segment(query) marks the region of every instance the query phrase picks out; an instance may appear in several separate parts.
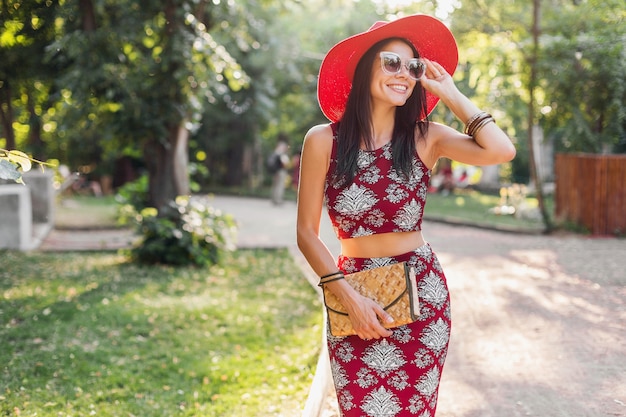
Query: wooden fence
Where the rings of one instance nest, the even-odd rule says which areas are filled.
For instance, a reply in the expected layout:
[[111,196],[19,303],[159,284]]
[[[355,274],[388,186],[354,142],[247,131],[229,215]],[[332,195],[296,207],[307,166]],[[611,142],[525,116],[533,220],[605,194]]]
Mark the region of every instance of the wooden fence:
[[585,227],[594,235],[626,235],[626,155],[566,154],[556,154],[555,166],[556,187],[555,196],[555,210],[557,220],[570,222]]

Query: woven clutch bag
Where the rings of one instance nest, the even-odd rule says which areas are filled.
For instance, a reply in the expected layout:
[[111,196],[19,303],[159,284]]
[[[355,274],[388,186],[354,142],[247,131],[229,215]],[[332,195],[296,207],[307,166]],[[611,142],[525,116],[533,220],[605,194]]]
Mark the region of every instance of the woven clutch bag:
[[[419,304],[415,270],[404,262],[362,271],[344,276],[348,283],[360,294],[373,300],[383,307],[395,320],[391,323],[382,323],[384,327],[391,328],[414,322],[419,316]],[[349,317],[344,307],[336,296],[324,286],[324,300],[328,315],[330,331],[333,336],[346,336],[356,334],[353,328]]]

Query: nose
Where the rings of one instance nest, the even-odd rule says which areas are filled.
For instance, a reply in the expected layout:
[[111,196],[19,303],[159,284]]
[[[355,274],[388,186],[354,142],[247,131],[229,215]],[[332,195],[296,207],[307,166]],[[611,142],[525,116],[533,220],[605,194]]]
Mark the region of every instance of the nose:
[[404,63],[401,66],[401,72],[404,76],[405,71],[407,76],[410,75],[410,72],[408,64]]

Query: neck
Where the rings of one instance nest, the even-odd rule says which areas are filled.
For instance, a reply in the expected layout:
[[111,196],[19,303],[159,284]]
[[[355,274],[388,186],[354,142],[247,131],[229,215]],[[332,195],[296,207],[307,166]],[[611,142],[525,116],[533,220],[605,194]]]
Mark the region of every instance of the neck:
[[371,139],[373,148],[376,149],[382,146],[391,140],[393,132],[395,120],[395,106],[392,111],[380,112],[373,112],[372,116]]

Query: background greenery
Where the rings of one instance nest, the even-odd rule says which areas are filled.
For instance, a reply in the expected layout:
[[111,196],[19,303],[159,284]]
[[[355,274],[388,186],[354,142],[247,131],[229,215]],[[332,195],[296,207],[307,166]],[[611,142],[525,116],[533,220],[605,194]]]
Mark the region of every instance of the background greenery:
[[[366,29],[372,22],[418,12],[433,14],[446,21],[457,38],[460,50],[460,64],[455,77],[461,89],[483,107],[490,110],[518,147],[518,156],[503,174],[503,182],[529,182],[528,133],[529,67],[535,62],[538,73],[533,120],[544,130],[545,138],[557,151],[622,152],[626,149],[626,38],[625,11],[622,0],[540,0],[539,55],[532,55],[532,2],[495,0],[487,3],[475,0],[451,1],[292,1],[102,0],[51,0],[46,2],[10,0],[2,2],[0,29],[0,147],[25,150],[39,159],[56,159],[93,179],[112,179],[114,187],[144,172],[149,173],[149,198],[152,203],[170,199],[186,188],[185,180],[178,179],[176,164],[187,164],[196,191],[214,186],[243,187],[253,190],[269,182],[263,168],[264,155],[270,151],[280,130],[288,133],[294,153],[310,125],[325,121],[316,104],[316,75],[323,55],[337,40]],[[438,107],[432,119],[459,125],[443,106]]]
[[205,268],[140,267],[113,253],[39,253],[2,252],[0,258],[0,364],[0,415],[43,416],[242,416],[299,416],[307,396],[320,348],[322,310],[316,294],[285,251],[249,251],[232,252],[222,267]]

